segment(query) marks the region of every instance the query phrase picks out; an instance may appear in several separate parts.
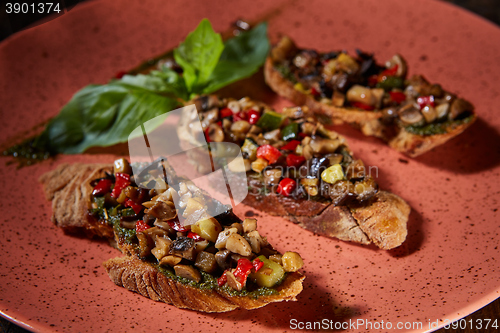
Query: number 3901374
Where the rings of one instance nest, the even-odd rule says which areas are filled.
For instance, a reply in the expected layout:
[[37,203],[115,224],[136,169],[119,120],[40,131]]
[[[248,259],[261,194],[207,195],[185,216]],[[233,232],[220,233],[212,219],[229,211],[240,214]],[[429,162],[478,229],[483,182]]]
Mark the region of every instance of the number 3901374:
[[59,3],[54,3],[46,2],[48,3],[41,2],[39,3],[6,3],[6,13],[8,14],[15,13],[13,14],[26,13],[41,14],[56,13],[60,13],[61,11]]

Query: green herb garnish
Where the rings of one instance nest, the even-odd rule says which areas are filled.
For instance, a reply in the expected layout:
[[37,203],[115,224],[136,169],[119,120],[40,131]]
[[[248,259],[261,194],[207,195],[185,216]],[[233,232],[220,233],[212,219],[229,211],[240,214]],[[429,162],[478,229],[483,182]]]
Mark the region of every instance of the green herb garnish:
[[[243,32],[223,43],[221,36],[214,31],[209,21],[205,18],[199,25],[174,51],[174,58],[184,71],[180,74],[168,68],[164,68],[147,74],[127,75],[120,79],[115,79],[104,85],[90,85],[77,92],[56,117],[52,119],[40,136],[35,139],[33,146],[37,153],[42,152],[74,154],[83,152],[90,147],[104,147],[128,141],[131,131],[148,121],[181,106],[182,103],[199,94],[209,94],[233,82],[252,75],[264,62],[270,47],[267,35],[267,23],[262,23],[249,31]],[[161,124],[162,121],[147,127],[152,130]],[[5,151],[14,156],[16,152]]]

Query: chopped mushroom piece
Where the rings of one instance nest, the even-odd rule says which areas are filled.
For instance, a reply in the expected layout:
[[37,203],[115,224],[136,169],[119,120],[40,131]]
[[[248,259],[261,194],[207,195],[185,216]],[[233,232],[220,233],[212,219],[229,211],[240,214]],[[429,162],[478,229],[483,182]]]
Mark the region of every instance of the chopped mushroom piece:
[[189,260],[194,260],[195,258],[194,247],[195,249],[195,241],[191,238],[190,238],[183,236],[179,237],[171,244],[169,252],[171,254],[176,255]]
[[160,265],[167,265],[173,267],[178,264],[182,261],[182,258],[180,257],[169,255],[162,257],[161,260],[159,262]]
[[222,129],[218,124],[214,123],[208,126],[207,132],[209,140],[213,142],[222,142],[224,139],[224,133]]
[[160,260],[168,254],[171,246],[172,242],[171,240],[166,238],[158,237],[155,241],[155,246],[151,251],[152,254],[159,260]]
[[261,249],[261,246],[263,243],[262,239],[260,235],[257,230],[256,230],[249,232],[247,235],[248,241],[254,253],[259,253]]
[[243,285],[238,281],[237,280],[233,273],[229,271],[226,271],[225,273],[227,277],[227,283],[229,286],[230,287],[235,290],[240,291],[243,289]]
[[144,257],[148,256],[151,252],[151,251],[155,246],[155,244],[153,240],[145,235],[143,232],[138,232],[136,235],[138,239],[139,245],[139,255],[140,257]]
[[334,153],[341,144],[340,140],[335,140],[316,137],[312,139],[309,143],[309,145],[314,153],[323,154],[325,154]]
[[156,201],[151,208],[145,210],[145,213],[149,214],[155,217],[156,218],[163,220],[168,220],[173,219],[177,216],[177,212],[174,204],[170,202],[171,203],[167,203],[162,201]]
[[218,234],[218,237],[216,241],[215,246],[218,249],[225,249],[227,240],[231,234],[238,233],[238,229],[234,228],[230,228],[223,231]]
[[180,277],[186,278],[193,281],[197,282],[197,283],[201,281],[201,276],[200,272],[191,266],[187,265],[183,265],[177,264],[179,265],[174,266],[175,274]]
[[252,251],[251,247],[249,244],[241,235],[234,233],[229,236],[226,242],[226,249],[227,249],[232,252],[235,253],[239,254],[243,256],[247,256],[251,255]]
[[282,255],[278,253],[276,254],[274,254],[269,256],[269,260],[273,261],[281,265],[282,265]]
[[245,219],[243,222],[243,231],[246,233],[256,230],[257,226],[257,220],[255,219],[249,218],[245,218]]
[[423,107],[421,111],[421,112],[425,119],[427,123],[432,123],[437,117],[437,113],[434,107],[430,106],[426,105],[428,106]]
[[413,125],[418,124],[423,122],[424,120],[422,113],[410,104],[409,107],[402,108],[399,113],[399,117],[405,124],[409,125]]
[[405,77],[406,75],[407,69],[407,65],[405,60],[399,54],[395,54],[390,60],[386,62],[386,68],[393,68],[396,64],[398,67],[396,72],[396,76],[401,77]]

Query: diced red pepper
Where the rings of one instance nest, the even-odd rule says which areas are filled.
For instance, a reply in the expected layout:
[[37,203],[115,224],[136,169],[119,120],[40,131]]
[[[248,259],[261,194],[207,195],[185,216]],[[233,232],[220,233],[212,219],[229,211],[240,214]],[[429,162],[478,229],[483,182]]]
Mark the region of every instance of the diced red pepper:
[[130,185],[130,175],[125,173],[116,173],[115,176],[115,185],[111,193],[111,197],[115,198],[119,197],[123,189]]
[[305,158],[302,156],[291,153],[291,154],[288,155],[286,159],[287,165],[287,166],[292,167],[298,167],[302,165],[305,161]]
[[302,138],[304,138],[308,136],[306,133],[300,132],[297,134]]
[[313,87],[311,87],[311,94],[316,97],[318,97],[322,94],[320,92]]
[[379,82],[379,78],[378,75],[373,75],[368,78],[368,82],[369,86],[374,86]]
[[371,111],[375,109],[373,106],[360,102],[353,102],[350,104],[354,107],[356,107],[364,110]]
[[220,118],[221,119],[232,116],[233,114],[232,110],[228,108],[224,108],[222,109],[221,109],[219,114]]
[[253,267],[255,272],[258,272],[264,265],[264,264],[259,258],[255,258],[252,262]]
[[276,148],[268,144],[266,145],[260,146],[257,150],[257,157],[266,159],[270,164],[276,163],[276,162],[281,155],[281,152]]
[[401,103],[405,101],[406,99],[406,95],[402,92],[391,92],[393,91],[389,92],[391,100],[397,103]]
[[387,69],[381,72],[378,78],[379,83],[380,82],[384,80],[384,77],[391,76],[395,76],[397,72],[399,66],[397,64],[392,67],[393,68]]
[[94,188],[92,194],[94,196],[102,196],[110,192],[112,184],[112,181],[109,179],[101,179]]
[[145,231],[147,229],[151,228],[147,223],[142,220],[140,220],[136,222],[136,233]]
[[203,241],[204,239],[202,237],[195,233],[191,231],[189,231],[187,235],[187,237],[191,238],[198,242],[199,241]]
[[246,283],[247,278],[250,273],[253,266],[252,262],[249,260],[245,258],[240,258],[237,263],[237,266],[233,273],[236,279],[243,285]]
[[182,226],[178,220],[173,221],[171,220],[166,222],[170,225],[170,227],[176,231],[181,232],[186,232],[190,230],[186,228],[183,225]]
[[226,284],[227,282],[227,276],[225,271],[217,280],[218,286],[220,286],[220,287]]
[[255,110],[251,109],[253,110],[248,111],[247,116],[248,122],[253,125],[257,123],[261,116],[259,112],[260,111]]
[[434,97],[433,95],[429,95],[427,96],[421,96],[417,98],[417,102],[420,108],[421,109],[422,109],[426,106],[429,106],[434,107],[435,105]]
[[208,128],[204,131],[206,142],[209,143],[211,142],[209,135],[209,128]]
[[116,73],[115,76],[116,79],[120,79],[125,75],[129,73],[125,71],[124,71],[120,71]]
[[141,204],[138,204],[131,200],[132,199],[128,199],[124,202],[124,206],[127,207],[129,207],[133,209],[136,214],[139,214],[141,211],[143,207]]
[[296,186],[296,181],[290,178],[283,178],[285,179],[281,180],[278,186],[277,192],[282,195],[287,196],[288,196],[292,193]]
[[235,114],[233,114],[233,122],[239,121],[242,120],[247,120],[247,115],[242,111],[239,112]]
[[292,140],[280,148],[281,150],[285,150],[294,151],[301,142],[298,140]]

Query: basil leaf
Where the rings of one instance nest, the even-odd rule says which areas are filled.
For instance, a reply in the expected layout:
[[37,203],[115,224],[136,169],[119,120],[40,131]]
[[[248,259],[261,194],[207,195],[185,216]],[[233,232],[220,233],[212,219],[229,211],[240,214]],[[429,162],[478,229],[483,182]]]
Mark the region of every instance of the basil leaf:
[[189,91],[195,91],[194,87],[204,85],[207,81],[212,72],[216,66],[224,47],[221,36],[214,31],[210,23],[207,19],[203,19],[195,30],[188,35],[185,40],[174,51],[174,56],[175,60],[183,69],[183,76]]
[[211,93],[223,87],[241,79],[250,76],[257,71],[264,62],[270,49],[270,45],[267,35],[267,23],[262,23],[249,31],[243,32],[239,35],[226,41],[224,50],[214,70],[209,78],[208,83],[200,92],[206,94]]
[[124,85],[138,87],[159,93],[170,95],[175,98],[176,97],[186,100],[190,97],[189,96],[183,77],[171,69],[165,67],[160,70],[153,71],[146,75],[142,74],[134,75],[125,75],[119,82]]
[[59,115],[53,118],[37,141],[36,146],[45,148],[54,153],[65,153],[69,154],[82,153],[89,147],[98,146],[104,147],[127,141],[131,132],[143,123],[151,119],[174,109],[180,105],[176,100],[156,93],[143,87],[135,86],[118,81],[114,81],[106,85],[93,85],[85,87],[72,97],[69,103],[64,106]]

